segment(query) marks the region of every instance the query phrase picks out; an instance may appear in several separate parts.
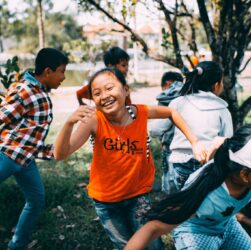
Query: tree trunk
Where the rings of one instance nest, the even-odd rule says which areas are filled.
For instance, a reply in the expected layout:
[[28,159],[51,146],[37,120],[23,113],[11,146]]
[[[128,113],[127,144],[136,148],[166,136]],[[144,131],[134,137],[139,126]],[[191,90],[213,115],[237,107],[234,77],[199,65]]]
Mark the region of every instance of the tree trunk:
[[3,45],[2,38],[0,38],[0,53],[4,51]]
[[37,3],[38,4],[37,7],[37,19],[38,17],[37,21],[38,25],[39,39],[39,48],[41,49],[45,47],[45,39],[44,28],[43,17],[42,0],[38,0]]
[[[223,97],[228,104],[229,105],[228,107],[230,112],[232,116],[233,123],[234,129],[235,129],[240,126],[241,122],[240,117],[239,105],[238,103],[237,94],[235,86],[235,82],[233,85],[233,79],[228,75],[230,74],[226,74],[223,76],[224,88],[224,92]],[[235,77],[235,81],[236,83],[236,79]]]
[[240,107],[240,121],[242,125],[244,122],[244,120],[248,113],[250,112],[251,108],[251,97],[247,97],[249,98],[245,100]]
[[[3,52],[3,44],[2,39],[3,41],[2,34],[2,21],[0,16],[0,52]],[[1,6],[0,9],[1,11]]]

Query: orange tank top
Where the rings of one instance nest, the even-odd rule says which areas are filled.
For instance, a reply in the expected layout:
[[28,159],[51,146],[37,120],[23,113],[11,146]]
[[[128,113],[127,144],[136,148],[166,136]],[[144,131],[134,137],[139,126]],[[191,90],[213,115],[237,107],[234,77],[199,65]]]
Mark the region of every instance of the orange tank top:
[[100,111],[97,111],[98,124],[96,134],[95,136],[93,156],[90,173],[90,182],[88,186],[88,192],[89,196],[99,201],[108,202],[116,202],[137,196],[151,191],[153,183],[155,170],[151,154],[148,159],[146,151],[147,129],[147,106],[143,105],[136,105],[137,109],[137,115],[135,120],[130,124],[125,127],[117,126],[111,124]]

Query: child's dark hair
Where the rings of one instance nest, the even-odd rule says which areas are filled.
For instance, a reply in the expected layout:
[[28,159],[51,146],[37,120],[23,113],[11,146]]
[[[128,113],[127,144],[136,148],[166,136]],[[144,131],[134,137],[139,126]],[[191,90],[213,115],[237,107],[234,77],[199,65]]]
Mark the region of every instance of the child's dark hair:
[[119,70],[114,67],[106,67],[108,68],[104,68],[98,71],[91,77],[89,82],[88,85],[89,94],[92,99],[92,91],[91,87],[92,83],[98,75],[105,73],[110,73],[114,75],[120,82],[123,86],[126,86],[127,84],[126,80],[124,76]]
[[185,76],[186,80],[180,92],[181,95],[185,95],[193,93],[198,93],[200,89],[201,90],[206,92],[211,91],[214,84],[221,81],[222,77],[222,70],[219,64],[215,62],[211,61],[203,61],[198,64],[192,71],[187,71],[185,72]]
[[49,67],[50,69],[54,71],[61,65],[67,65],[68,63],[68,57],[58,50],[53,48],[42,48],[38,53],[35,60],[35,75],[41,75],[45,69],[45,68]]
[[190,218],[197,210],[207,195],[212,191],[221,185],[227,176],[232,173],[247,168],[230,160],[229,155],[229,149],[233,152],[240,150],[251,138],[251,123],[238,129],[232,138],[226,139],[222,146],[218,149],[214,158],[214,162],[206,165],[197,178],[190,184],[182,190],[172,194],[168,195],[163,199],[155,203],[150,211],[146,215],[147,219],[153,220],[156,219],[168,224],[178,224]]
[[177,72],[169,71],[165,73],[164,73],[161,80],[161,87],[165,86],[166,85],[166,81],[176,81],[183,82],[183,78],[181,74]]
[[118,47],[113,47],[107,51],[104,55],[103,60],[106,67],[110,66],[114,66],[122,61],[129,61],[130,58],[126,51]]

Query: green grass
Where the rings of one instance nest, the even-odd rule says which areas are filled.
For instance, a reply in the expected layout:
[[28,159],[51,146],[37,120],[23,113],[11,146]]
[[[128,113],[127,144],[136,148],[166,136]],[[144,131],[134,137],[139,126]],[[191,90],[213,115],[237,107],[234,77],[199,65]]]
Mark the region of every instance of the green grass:
[[[66,161],[39,161],[38,165],[40,169],[44,183],[46,192],[46,207],[33,234],[33,246],[29,249],[36,250],[93,250],[98,250],[113,249],[113,245],[104,231],[98,220],[95,220],[96,216],[92,201],[87,197],[86,187],[89,177],[88,167],[91,161],[91,153],[86,146],[74,154]],[[8,242],[13,233],[11,232],[17,221],[19,215],[24,204],[23,196],[12,177],[0,184],[0,250],[5,250]],[[159,141],[153,138],[151,146],[156,168],[156,178],[155,186],[160,186],[161,166],[161,149]],[[65,120],[69,114],[61,113],[56,113],[47,141],[51,143],[55,140],[56,135]],[[164,236],[163,239],[166,245],[166,249],[174,249],[170,236]],[[151,197],[156,197],[159,192],[154,192]],[[250,114],[247,120],[251,121]],[[246,94],[241,97],[246,98]]]
[[[30,249],[56,250],[55,249],[69,250],[74,249],[112,249],[112,245],[106,234],[100,224],[99,221],[95,220],[96,216],[92,202],[87,196],[86,191],[86,183],[88,183],[88,174],[87,165],[79,162],[90,162],[90,153],[86,152],[81,156],[76,153],[65,162],[58,162],[54,161],[46,162],[39,162],[39,165],[44,183],[46,192],[46,208],[40,219],[37,229],[33,235],[33,239],[38,242]],[[1,232],[0,237],[0,249],[6,249],[6,243],[12,235],[11,231],[16,222],[24,203],[22,194],[15,183],[12,177],[0,185],[0,202],[1,206],[0,217]]]
[[[86,188],[89,177],[88,167],[91,161],[91,154],[88,147],[84,147],[74,154],[66,161],[38,161],[38,165],[44,182],[46,194],[46,207],[33,234],[31,246],[29,249],[36,250],[93,250],[109,250],[114,249],[113,245],[98,220],[96,220],[96,214],[91,199],[88,198]],[[13,177],[12,177],[0,184],[0,202],[1,206],[0,213],[0,249],[3,250],[7,248],[7,244],[13,233],[11,232],[15,225],[24,203],[23,196],[16,184]],[[157,180],[160,176],[160,163],[161,156],[158,149],[160,146],[156,139],[152,143],[157,165]],[[49,134],[48,142],[54,141],[59,125],[55,124]],[[165,237],[165,242],[170,246],[166,249],[172,249],[172,241]]]

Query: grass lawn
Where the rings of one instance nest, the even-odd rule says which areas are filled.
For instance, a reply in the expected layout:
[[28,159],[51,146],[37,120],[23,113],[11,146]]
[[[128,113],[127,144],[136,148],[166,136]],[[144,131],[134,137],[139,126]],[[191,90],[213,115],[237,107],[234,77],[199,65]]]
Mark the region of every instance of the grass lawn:
[[[97,219],[91,199],[87,197],[86,186],[88,182],[89,176],[88,166],[91,161],[91,154],[88,147],[84,147],[74,154],[66,161],[38,161],[38,165],[40,169],[44,183],[46,192],[46,207],[39,221],[37,228],[34,233],[29,249],[38,250],[73,250],[77,249],[86,250],[99,250],[104,249],[110,250],[114,248],[111,242]],[[11,236],[19,215],[24,204],[23,196],[21,192],[18,188],[13,177],[0,184],[0,202],[1,206],[0,215],[0,249],[3,250],[7,248],[7,243]],[[66,118],[66,114],[62,114],[57,116],[48,137],[48,142],[53,142],[59,128],[63,124],[60,122]],[[158,141],[154,141],[154,153],[158,159],[160,154]],[[173,245],[169,237],[164,237],[164,241],[171,246]],[[156,174],[160,175],[159,166]],[[172,247],[167,247],[167,249],[172,249]]]
[[[113,245],[107,236],[96,217],[92,202],[87,196],[86,187],[89,177],[88,167],[91,161],[91,154],[88,147],[84,147],[73,155],[66,161],[37,161],[40,168],[46,191],[46,207],[43,214],[33,235],[33,240],[30,245],[29,249],[38,250],[73,250],[77,249],[86,250],[113,249]],[[0,250],[5,250],[20,212],[24,204],[23,196],[15,183],[13,177],[0,184],[0,202],[1,206],[0,213]],[[54,119],[47,141],[50,143],[54,141],[57,133],[68,115],[65,113],[55,113]],[[156,177],[158,183],[160,180],[161,171],[160,169],[161,149],[158,140],[153,140],[152,144],[153,154],[157,170]],[[169,235],[163,238],[166,244],[166,249],[174,249]],[[250,93],[242,93],[241,99],[248,97]],[[251,122],[250,114],[246,121]]]

